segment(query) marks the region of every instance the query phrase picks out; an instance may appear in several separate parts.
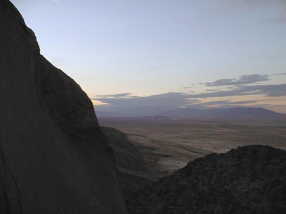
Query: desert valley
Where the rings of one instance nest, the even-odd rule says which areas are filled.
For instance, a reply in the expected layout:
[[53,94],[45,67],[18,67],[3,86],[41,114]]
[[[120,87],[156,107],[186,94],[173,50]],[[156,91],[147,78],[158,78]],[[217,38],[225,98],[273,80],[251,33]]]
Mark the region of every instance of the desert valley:
[[105,117],[99,119],[102,126],[115,128],[125,134],[130,143],[134,144],[144,155],[147,167],[154,172],[155,176],[165,175],[173,172],[178,169],[183,167],[190,161],[211,153],[224,153],[238,147],[250,145],[266,145],[286,150],[286,120],[280,119],[268,120],[264,119],[240,120],[237,119],[229,120],[226,115],[225,120],[219,119],[209,121],[205,119],[171,119],[164,117],[115,118]]

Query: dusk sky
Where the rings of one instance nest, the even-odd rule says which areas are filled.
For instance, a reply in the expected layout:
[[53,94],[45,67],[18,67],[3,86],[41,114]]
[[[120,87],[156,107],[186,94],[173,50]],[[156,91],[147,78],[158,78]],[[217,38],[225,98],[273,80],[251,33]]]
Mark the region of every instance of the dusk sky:
[[119,109],[135,108],[142,106],[157,108],[161,110],[168,110],[172,108],[191,106],[206,106],[210,107],[225,106],[252,106],[263,107],[277,111],[286,112],[286,0],[101,0],[11,0],[23,15],[26,22],[35,32],[41,47],[42,54],[54,64],[76,80],[94,101],[96,105],[100,102],[108,105],[97,106],[99,110],[115,111]]

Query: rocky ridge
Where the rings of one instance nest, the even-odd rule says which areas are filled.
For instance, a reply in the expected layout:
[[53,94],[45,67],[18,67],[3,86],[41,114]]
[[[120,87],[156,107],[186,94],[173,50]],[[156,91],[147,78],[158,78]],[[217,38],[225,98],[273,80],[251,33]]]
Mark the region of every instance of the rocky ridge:
[[178,171],[172,175],[161,179],[153,184],[145,186],[140,190],[130,195],[127,199],[130,213],[135,214],[211,214],[252,214],[256,213],[263,214],[278,214],[286,213],[286,151],[266,146],[255,145],[243,147],[236,149],[224,154],[212,154],[189,163],[186,167]]

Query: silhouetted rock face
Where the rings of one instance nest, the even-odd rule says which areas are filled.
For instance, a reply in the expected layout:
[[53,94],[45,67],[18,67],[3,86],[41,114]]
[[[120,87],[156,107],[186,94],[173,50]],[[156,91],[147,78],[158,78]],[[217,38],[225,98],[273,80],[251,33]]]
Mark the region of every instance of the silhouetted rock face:
[[247,146],[229,152],[225,154],[213,154],[196,160],[174,174],[174,175],[164,178],[130,197],[128,205],[131,214],[184,214],[188,213],[193,214],[209,214],[213,213],[222,214],[251,214],[255,213],[264,214],[278,214],[286,213],[286,151],[264,146]]
[[127,136],[127,135],[120,131],[113,128],[107,127],[103,127],[102,129],[109,142],[109,143],[112,148],[114,152],[117,165],[118,169],[121,169],[125,171],[138,172],[144,172],[145,170],[143,154],[130,142]]
[[115,155],[116,165],[118,169],[118,175],[120,185],[125,197],[127,197],[136,191],[140,188],[151,183],[152,183],[151,176],[145,167],[143,155],[128,139],[127,135],[116,129],[107,127],[103,127],[102,129],[110,144],[113,150]]
[[107,141],[99,128],[92,104],[87,96],[75,82],[61,71],[53,66],[41,54],[34,33],[27,28],[21,16],[13,5],[7,0],[0,0],[0,95],[1,99],[0,114],[0,212],[4,214],[92,214],[96,213],[105,214],[126,214],[124,203],[119,188],[115,167],[113,154],[108,146]]

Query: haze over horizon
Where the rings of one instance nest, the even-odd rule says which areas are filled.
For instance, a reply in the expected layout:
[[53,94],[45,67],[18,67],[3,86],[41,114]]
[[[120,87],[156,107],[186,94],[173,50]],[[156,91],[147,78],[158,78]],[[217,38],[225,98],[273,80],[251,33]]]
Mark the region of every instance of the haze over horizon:
[[177,1],[149,0],[140,1],[122,0],[110,0],[106,1],[94,0],[77,1],[57,0],[11,0],[23,14],[26,22],[35,32],[41,47],[42,53],[52,62],[77,81],[94,101],[98,110],[106,110],[146,108],[173,108],[199,106],[215,107],[226,106],[247,106],[262,107],[286,114],[286,0],[181,0]]

